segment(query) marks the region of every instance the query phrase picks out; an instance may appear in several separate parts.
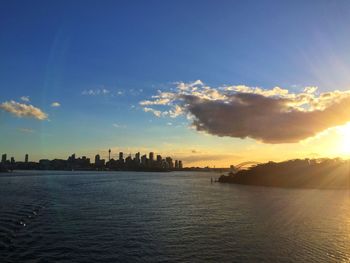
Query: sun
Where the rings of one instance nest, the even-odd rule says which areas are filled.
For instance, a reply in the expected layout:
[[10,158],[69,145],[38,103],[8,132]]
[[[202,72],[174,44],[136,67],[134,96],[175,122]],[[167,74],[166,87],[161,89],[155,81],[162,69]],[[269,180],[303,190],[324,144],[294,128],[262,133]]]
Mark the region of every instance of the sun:
[[339,140],[340,138],[339,145],[339,152],[344,155],[350,155],[350,123],[348,123],[343,126],[341,126],[338,128]]

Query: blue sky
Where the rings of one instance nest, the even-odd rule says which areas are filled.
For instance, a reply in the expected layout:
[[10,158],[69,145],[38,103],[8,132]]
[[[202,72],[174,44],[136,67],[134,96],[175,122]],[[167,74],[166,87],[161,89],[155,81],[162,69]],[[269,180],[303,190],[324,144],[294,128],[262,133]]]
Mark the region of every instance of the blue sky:
[[[12,100],[33,105],[49,115],[48,120],[38,120],[34,118],[19,118],[5,111],[0,112],[0,149],[21,159],[26,151],[35,159],[47,157],[65,157],[73,152],[90,155],[109,147],[118,150],[152,149],[176,155],[178,149],[184,145],[194,149],[207,149],[228,145],[234,149],[246,149],[256,142],[249,139],[225,138],[202,134],[188,127],[190,123],[185,116],[174,118],[165,117],[159,118],[143,110],[139,103],[157,94],[157,90],[172,90],[180,82],[189,83],[198,79],[212,87],[219,87],[223,85],[243,85],[268,89],[278,86],[299,93],[305,86],[317,86],[320,91],[347,90],[349,86],[350,47],[350,2],[346,1],[0,1],[0,103]],[[21,96],[29,96],[29,102],[21,101]],[[51,102],[59,102],[60,107],[51,107]],[[226,155],[225,150],[217,155]]]

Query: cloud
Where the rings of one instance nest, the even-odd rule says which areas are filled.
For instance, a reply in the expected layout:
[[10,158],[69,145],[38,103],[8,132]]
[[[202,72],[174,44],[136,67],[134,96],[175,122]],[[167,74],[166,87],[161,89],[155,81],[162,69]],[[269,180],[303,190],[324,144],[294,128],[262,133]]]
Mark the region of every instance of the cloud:
[[29,104],[18,103],[18,102],[11,100],[12,101],[7,101],[0,104],[0,109],[1,109],[10,113],[18,117],[29,117],[34,118],[40,120],[46,120],[49,116],[40,109]]
[[29,128],[18,128],[18,131],[25,133],[34,133],[34,130]]
[[127,128],[127,126],[126,125],[116,124],[118,123],[113,123],[112,126],[116,128]]
[[29,96],[23,96],[19,98],[21,99],[21,100],[25,102],[30,102],[30,100]]
[[58,102],[53,102],[52,104],[51,102],[51,107],[59,107],[62,105]]
[[111,92],[107,89],[103,88],[99,89],[90,89],[82,91],[82,95],[90,96],[105,95],[109,94]]
[[162,112],[154,109],[152,108],[145,107],[144,109],[143,107],[144,112],[150,112],[154,114],[155,116],[160,117],[162,114]]
[[[329,128],[342,125],[350,121],[350,91],[334,91],[317,94],[317,87],[307,87],[299,93],[292,93],[288,90],[278,87],[270,89],[264,89],[257,87],[250,87],[243,85],[212,88],[199,81],[189,83],[177,83],[176,91],[158,92],[151,100],[139,102],[141,106],[152,105],[152,109],[145,106],[144,111],[154,113],[157,117],[166,116],[175,117],[181,115],[187,115],[193,127],[199,131],[214,135],[241,138],[249,137],[267,143],[294,143],[315,135]],[[153,108],[158,105],[170,107],[162,111]]]

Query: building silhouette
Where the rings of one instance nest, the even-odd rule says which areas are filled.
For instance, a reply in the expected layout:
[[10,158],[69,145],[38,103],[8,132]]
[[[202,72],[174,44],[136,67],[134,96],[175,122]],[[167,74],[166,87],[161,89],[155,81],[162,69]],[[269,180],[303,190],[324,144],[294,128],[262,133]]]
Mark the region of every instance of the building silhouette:
[[164,160],[160,154],[155,156],[154,152],[149,152],[148,159],[146,154],[142,155],[138,151],[133,157],[130,153],[124,160],[124,156],[123,152],[119,152],[119,158],[116,160],[111,157],[111,150],[109,149],[108,161],[107,162],[98,154],[95,155],[94,163],[90,163],[90,158],[83,156],[77,158],[74,153],[66,159],[55,159],[51,160],[47,159],[40,159],[39,162],[29,162],[29,155],[25,154],[24,161],[16,162],[14,156],[7,160],[7,154],[2,154],[1,163],[1,169],[10,170],[16,169],[39,170],[108,170],[125,171],[123,170],[132,171],[168,171],[176,169],[182,169],[182,162],[178,160],[175,161],[175,166],[171,157],[166,157]]

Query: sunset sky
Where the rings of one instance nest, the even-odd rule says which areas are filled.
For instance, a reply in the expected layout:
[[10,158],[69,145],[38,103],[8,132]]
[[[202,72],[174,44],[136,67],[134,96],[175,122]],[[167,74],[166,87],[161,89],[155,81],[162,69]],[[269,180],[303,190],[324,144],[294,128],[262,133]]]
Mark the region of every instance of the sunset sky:
[[350,157],[350,92],[350,1],[315,1],[0,1],[0,151],[21,160],[27,152],[31,160],[64,158],[73,153],[93,158],[97,152],[106,157],[110,147],[115,155],[120,151],[129,153],[153,151],[164,156],[169,155],[183,160],[185,166],[226,166],[247,161],[277,161],[296,158]]

